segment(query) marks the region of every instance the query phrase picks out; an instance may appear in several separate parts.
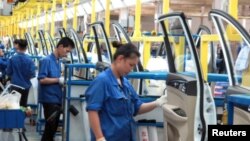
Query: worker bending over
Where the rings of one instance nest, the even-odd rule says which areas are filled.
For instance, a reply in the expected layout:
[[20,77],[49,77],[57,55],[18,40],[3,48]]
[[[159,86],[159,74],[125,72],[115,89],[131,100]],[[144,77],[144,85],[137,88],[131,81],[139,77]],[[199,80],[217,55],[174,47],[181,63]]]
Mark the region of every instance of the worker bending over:
[[116,51],[113,57],[114,61],[112,63],[111,67],[106,70],[98,75],[95,79],[90,85],[86,91],[87,109],[89,117],[91,128],[91,141],[136,141],[136,124],[132,116],[134,116],[148,112],[154,109],[159,106],[161,106],[167,102],[167,95],[163,95],[155,101],[147,103],[142,102],[131,84],[124,76],[128,74],[138,63],[140,54],[136,47],[132,43],[122,44],[117,42],[113,42],[113,47],[116,47]]
[[41,141],[53,141],[54,136],[56,132],[58,126],[60,115],[61,114],[56,114],[56,117],[52,118],[52,120],[48,120],[54,113],[60,111],[61,109],[63,92],[62,91],[62,85],[64,82],[64,77],[61,77],[61,69],[59,59],[65,57],[67,57],[67,55],[74,47],[74,43],[70,38],[66,37],[63,37],[58,43],[55,49],[51,54],[40,60],[39,65],[38,79],[39,81],[39,102],[42,103],[44,110],[44,115],[46,120],[44,133],[42,137]]

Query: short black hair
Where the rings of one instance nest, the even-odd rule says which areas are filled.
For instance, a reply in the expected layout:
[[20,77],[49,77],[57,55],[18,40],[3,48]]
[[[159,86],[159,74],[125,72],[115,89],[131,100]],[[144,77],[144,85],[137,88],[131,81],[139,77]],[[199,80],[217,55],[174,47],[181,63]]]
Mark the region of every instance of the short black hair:
[[60,47],[59,46],[59,45],[63,45],[63,47],[69,47],[70,45],[71,48],[75,48],[75,44],[74,44],[73,40],[68,37],[64,37],[62,38],[61,38],[57,44],[56,48]]
[[28,41],[24,39],[20,39],[19,42],[19,48],[22,49],[26,49],[28,44],[27,42]]
[[134,44],[130,43],[123,44],[119,42],[115,41],[113,42],[112,43],[113,47],[116,48],[116,52],[114,54],[113,59],[116,60],[116,59],[119,55],[123,55],[124,57],[125,58],[129,58],[133,56],[131,55],[137,55],[135,56],[140,57],[140,54],[137,48]]
[[19,43],[19,39],[15,39],[13,42],[14,44],[18,44]]
[[20,49],[22,50],[26,49],[28,44],[26,39],[15,39],[14,42],[14,44],[18,44]]

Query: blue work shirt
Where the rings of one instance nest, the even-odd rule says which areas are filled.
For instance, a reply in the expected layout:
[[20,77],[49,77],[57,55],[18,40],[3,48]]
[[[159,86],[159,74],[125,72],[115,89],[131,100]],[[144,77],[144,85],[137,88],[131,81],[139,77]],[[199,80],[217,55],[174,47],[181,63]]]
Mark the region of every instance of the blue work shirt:
[[7,68],[7,72],[6,70],[7,75],[11,77],[11,83],[22,87],[26,89],[30,88],[31,87],[31,83],[30,79],[33,77],[35,77],[35,67],[34,63],[29,56],[23,53],[18,53],[12,57],[9,61]]
[[6,69],[8,64],[8,59],[4,57],[0,57],[0,72],[2,73],[2,77],[4,77],[6,73]]
[[4,55],[5,55],[6,58],[10,58],[14,55],[15,55],[16,52],[17,54],[16,48],[12,48],[8,50],[7,50]]
[[0,45],[0,49],[4,49],[5,47],[1,42]]
[[[142,102],[139,98],[133,87],[125,77],[121,77],[122,86],[119,86],[118,82],[111,69],[109,68],[97,76],[97,77],[90,85],[86,91],[86,98],[87,104],[86,111],[98,111],[99,115],[101,128],[104,135],[107,141],[136,141],[136,124],[133,118],[137,113],[139,109],[142,104]],[[91,141],[95,141],[96,140],[92,130],[91,133]]]
[[[48,77],[49,78],[59,78],[61,75],[61,70],[59,61],[52,52],[51,54],[47,56],[39,61],[39,65],[38,80]],[[51,84],[40,84],[39,82],[39,89],[38,87],[39,93],[39,102],[44,103],[50,103],[61,104],[62,102],[62,88],[59,83]]]

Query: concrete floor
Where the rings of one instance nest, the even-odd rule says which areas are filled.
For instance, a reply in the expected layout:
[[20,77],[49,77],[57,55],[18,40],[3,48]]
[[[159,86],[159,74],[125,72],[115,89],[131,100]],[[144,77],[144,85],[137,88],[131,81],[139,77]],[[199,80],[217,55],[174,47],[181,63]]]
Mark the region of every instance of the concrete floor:
[[[26,137],[27,135],[28,141],[40,141],[41,139],[41,135],[39,135],[36,131],[36,126],[32,126],[28,123],[26,123],[25,126],[27,131],[25,133]],[[0,141],[19,141],[19,137],[16,129],[14,129],[13,132],[2,132],[4,131],[0,130]],[[55,137],[55,141],[62,141],[61,137],[60,136],[56,136],[58,137]]]
[[26,133],[25,133],[28,139],[28,141],[40,141],[41,137],[36,131],[36,127],[34,126],[26,125],[26,129],[27,129]]
[[[15,129],[11,132],[3,132],[1,129],[0,134],[0,141],[19,141],[18,130]],[[40,141],[40,137],[41,138],[39,134],[36,132],[35,127],[36,126],[25,125],[27,131],[25,133],[26,137],[27,135],[28,141]]]

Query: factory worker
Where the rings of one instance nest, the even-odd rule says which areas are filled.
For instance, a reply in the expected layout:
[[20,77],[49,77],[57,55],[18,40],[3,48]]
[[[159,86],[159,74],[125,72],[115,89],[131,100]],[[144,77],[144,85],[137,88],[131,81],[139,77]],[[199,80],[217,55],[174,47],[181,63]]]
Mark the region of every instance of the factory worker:
[[53,114],[60,111],[61,109],[63,93],[62,90],[62,86],[64,82],[64,77],[61,76],[61,69],[59,59],[64,58],[62,57],[67,57],[67,54],[75,47],[74,43],[71,39],[67,37],[63,37],[58,43],[56,47],[52,53],[44,58],[40,60],[39,65],[38,79],[39,81],[39,102],[42,103],[44,110],[44,115],[46,120],[44,133],[43,134],[41,141],[53,141],[54,136],[57,130],[58,125],[60,116],[60,114],[56,114],[56,117],[52,118],[52,120],[48,120]]
[[133,116],[151,111],[157,107],[160,107],[167,102],[167,95],[163,95],[155,101],[147,103],[142,102],[131,84],[124,76],[128,74],[137,65],[139,60],[140,54],[138,50],[134,45],[130,43],[124,44],[117,42],[113,42],[113,47],[117,48],[113,57],[114,61],[112,62],[111,67],[107,69],[98,75],[93,81],[85,92],[86,96],[87,105],[86,109],[88,112],[89,120],[91,128],[91,141],[136,141],[136,124],[133,118]]
[[20,86],[25,89],[14,87],[11,89],[18,91],[20,94],[21,92],[20,106],[27,107],[27,102],[28,98],[29,90],[31,86],[31,82],[30,79],[34,77],[35,77],[35,67],[34,63],[31,58],[27,55],[25,54],[27,47],[27,41],[24,39],[18,39],[20,40],[16,40],[16,43],[17,51],[15,55],[11,57],[9,61],[8,62],[6,73],[10,78],[10,83],[15,85]]
[[0,49],[0,81],[3,85],[4,86],[6,82],[6,77],[5,79],[6,74],[6,70],[8,63],[8,57],[7,59],[2,49]]

